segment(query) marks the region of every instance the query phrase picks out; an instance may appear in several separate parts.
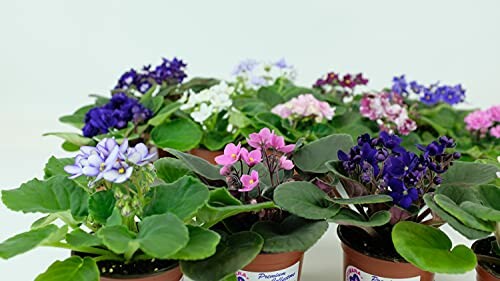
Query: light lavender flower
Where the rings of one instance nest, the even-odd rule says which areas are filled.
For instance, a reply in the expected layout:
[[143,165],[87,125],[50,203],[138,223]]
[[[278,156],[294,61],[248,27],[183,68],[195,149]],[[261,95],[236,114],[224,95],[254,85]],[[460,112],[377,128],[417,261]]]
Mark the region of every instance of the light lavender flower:
[[127,161],[139,166],[143,166],[155,160],[156,156],[157,156],[156,152],[150,152],[147,147],[147,146],[142,143],[138,143],[135,147],[131,148],[128,149],[127,154]]
[[132,175],[134,168],[134,167],[129,165],[124,161],[116,161],[113,166],[112,169],[106,170],[103,174],[104,179],[107,181],[115,183],[122,183],[128,180]]

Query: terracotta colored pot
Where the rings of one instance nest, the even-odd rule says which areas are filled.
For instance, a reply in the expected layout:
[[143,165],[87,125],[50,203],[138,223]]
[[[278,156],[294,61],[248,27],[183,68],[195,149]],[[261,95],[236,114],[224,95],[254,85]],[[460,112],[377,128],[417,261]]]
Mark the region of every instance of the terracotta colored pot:
[[493,275],[486,270],[480,265],[478,264],[477,268],[476,266],[477,277],[476,281],[500,281],[500,278],[498,278]]
[[[481,239],[474,242],[471,248],[476,254],[481,255],[487,255],[488,251],[487,248],[491,243],[491,242],[495,240],[495,237],[486,237],[488,238]],[[480,281],[500,281],[500,278],[498,278],[491,272],[481,264],[483,262],[479,261],[478,265],[476,267],[477,279],[475,280]],[[484,246],[487,245],[487,247]]]
[[212,164],[216,165],[215,158],[214,160],[215,157],[220,155],[223,154],[223,151],[210,151],[205,149],[197,148],[189,151],[190,154],[194,155],[206,160]]
[[344,281],[377,280],[372,277],[377,277],[384,280],[390,278],[399,278],[396,280],[405,281],[434,281],[434,273],[424,271],[416,267],[409,263],[384,260],[366,255],[355,250],[346,244],[340,232],[342,225],[337,230],[339,236],[342,241],[342,246],[344,253],[344,274]]
[[101,276],[100,281],[116,281],[120,280],[139,281],[181,281],[183,275],[181,271],[180,272],[180,267],[176,267],[167,271],[152,274],[148,275],[134,276],[112,277],[114,278],[108,277],[102,277]]
[[273,278],[277,277],[275,280],[280,280],[279,277],[282,277],[283,280],[292,281],[300,281],[304,252],[286,252],[288,253],[270,254],[260,254],[249,264],[244,268],[237,272],[238,281],[254,280],[261,279],[256,276],[261,276],[263,280],[273,280]]

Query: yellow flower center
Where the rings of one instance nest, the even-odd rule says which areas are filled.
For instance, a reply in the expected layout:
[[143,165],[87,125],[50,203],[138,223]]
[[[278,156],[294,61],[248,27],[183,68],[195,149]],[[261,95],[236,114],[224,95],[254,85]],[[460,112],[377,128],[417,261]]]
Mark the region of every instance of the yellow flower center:
[[347,79],[345,80],[345,84],[350,84],[351,82],[351,80]]
[[254,183],[254,180],[252,179],[250,179],[249,183],[252,184]]
[[99,170],[100,168],[100,171],[104,171],[105,167],[105,163],[101,163],[100,166]]
[[118,170],[118,171],[120,174],[124,174],[125,173],[125,169],[123,167]]
[[406,189],[404,192],[403,190],[403,195],[406,195],[404,196],[408,195],[408,191]]
[[253,159],[255,158],[251,157],[249,158],[250,162],[253,162],[255,160]]
[[426,99],[429,100],[430,100],[430,96],[426,96]]
[[234,159],[238,158],[235,156],[237,156],[234,152],[232,155],[231,153],[231,157]]

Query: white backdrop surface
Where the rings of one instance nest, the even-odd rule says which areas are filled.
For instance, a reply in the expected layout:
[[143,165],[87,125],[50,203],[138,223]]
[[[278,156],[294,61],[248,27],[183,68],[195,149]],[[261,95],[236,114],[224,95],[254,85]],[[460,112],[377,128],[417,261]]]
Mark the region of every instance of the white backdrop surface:
[[[121,0],[61,1],[47,1],[0,0],[0,82],[1,106],[0,189],[8,189],[41,174],[43,165],[50,155],[66,155],[59,147],[60,140],[41,136],[44,132],[70,129],[58,123],[57,118],[90,101],[87,95],[91,93],[106,94],[123,71],[129,68],[159,62],[161,57],[179,57],[188,62],[190,76],[228,77],[234,65],[243,58],[272,60],[284,57],[298,68],[298,82],[308,85],[327,71],[362,72],[370,79],[372,89],[387,86],[393,75],[406,74],[409,78],[428,83],[438,80],[451,84],[462,83],[468,91],[468,106],[487,106],[500,101],[500,86],[498,79],[500,72],[500,1],[410,1],[275,1],[129,1]],[[332,225],[328,234],[308,253],[305,264],[303,281],[341,280],[341,251]],[[54,260],[67,257],[67,251],[42,248],[9,261],[0,261],[0,280],[32,280]],[[0,205],[0,240],[27,229],[34,216],[13,213]],[[437,280],[473,280],[474,273],[459,276],[438,276]],[[452,234],[456,241],[463,241]]]

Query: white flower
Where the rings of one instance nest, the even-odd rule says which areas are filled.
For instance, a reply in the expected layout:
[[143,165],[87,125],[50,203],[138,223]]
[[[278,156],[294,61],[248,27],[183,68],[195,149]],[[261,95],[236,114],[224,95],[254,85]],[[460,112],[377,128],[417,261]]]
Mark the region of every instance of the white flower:
[[202,123],[209,118],[212,114],[214,109],[212,105],[208,105],[205,103],[203,103],[198,109],[197,111],[193,111],[190,115],[193,119],[195,121],[199,123]]
[[247,60],[243,61],[237,66],[233,72],[237,82],[237,85],[249,89],[259,89],[260,87],[272,85],[280,78],[284,78],[290,80],[295,80],[296,75],[296,71],[294,67],[286,63],[284,59],[277,60],[279,61],[267,63],[254,60]]

